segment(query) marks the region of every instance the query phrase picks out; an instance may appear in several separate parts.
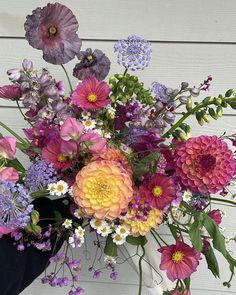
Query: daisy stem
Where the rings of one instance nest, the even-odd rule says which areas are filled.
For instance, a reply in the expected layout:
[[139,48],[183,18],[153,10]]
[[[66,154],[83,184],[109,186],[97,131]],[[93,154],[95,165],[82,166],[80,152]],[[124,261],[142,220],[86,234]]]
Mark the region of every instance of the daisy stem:
[[235,206],[236,206],[236,202],[230,200],[222,199],[211,197],[210,199],[214,201],[225,203],[234,205]]
[[164,240],[155,230],[156,229],[152,229],[152,233],[153,231],[159,239],[167,246],[168,246],[168,245]]
[[68,74],[66,69],[65,68],[63,64],[61,64],[61,66],[64,71],[68,81],[71,93],[73,90],[72,85]]
[[142,250],[143,252],[141,256],[140,255],[139,264],[139,288],[138,295],[141,295],[142,293],[142,283],[143,279],[142,264],[142,260],[144,259],[145,253],[145,249],[143,245],[141,245]]
[[155,235],[151,230],[150,232],[158,244],[160,248],[161,246],[161,245],[159,241]]
[[6,130],[17,139],[23,144],[28,144],[25,140],[16,133],[10,128],[0,121],[0,126],[4,128]]

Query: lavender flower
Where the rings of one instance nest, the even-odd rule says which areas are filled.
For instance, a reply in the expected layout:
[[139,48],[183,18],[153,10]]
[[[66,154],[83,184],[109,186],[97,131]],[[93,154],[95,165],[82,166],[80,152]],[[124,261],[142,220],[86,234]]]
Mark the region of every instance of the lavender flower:
[[114,51],[117,52],[118,56],[118,64],[122,65],[123,66],[127,69],[135,70],[140,69],[144,70],[143,69],[148,66],[150,61],[151,57],[152,50],[151,49],[150,42],[138,36],[134,35],[130,35],[127,39],[122,39],[115,43],[114,47]]
[[55,170],[53,169],[52,165],[48,164],[41,160],[37,160],[35,163],[30,166],[27,172],[24,182],[27,188],[31,191],[35,191],[43,189],[46,186],[51,183],[55,182],[57,179],[56,174],[57,174]]
[[151,85],[151,90],[154,95],[155,95],[156,99],[162,102],[162,103],[166,103],[170,100],[170,96],[166,93],[167,87],[164,85],[156,81],[154,81]]
[[83,80],[91,76],[95,76],[98,80],[104,80],[108,74],[110,69],[110,65],[111,63],[109,59],[101,50],[97,49],[95,49],[93,53],[91,48],[87,48],[86,51],[80,51],[78,55],[78,59],[81,61],[75,67],[73,71],[73,76],[79,79],[79,80]]
[[4,225],[10,228],[25,228],[30,220],[30,214],[33,209],[33,205],[31,203],[32,200],[27,189],[21,185],[12,182],[6,181],[1,181],[0,184],[0,226]]

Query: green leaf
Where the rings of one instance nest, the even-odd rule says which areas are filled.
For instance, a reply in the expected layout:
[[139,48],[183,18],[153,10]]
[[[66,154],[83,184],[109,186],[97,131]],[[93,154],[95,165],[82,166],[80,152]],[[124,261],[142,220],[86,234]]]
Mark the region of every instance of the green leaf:
[[21,163],[16,159],[12,160],[8,160],[7,165],[5,166],[10,167],[12,167],[16,169],[16,170],[20,172],[25,173],[25,169]]
[[208,250],[204,253],[208,267],[208,268],[217,279],[218,276],[218,278],[220,277],[219,268],[218,262],[214,253],[213,247],[209,246]]
[[33,225],[37,225],[38,221],[39,223],[40,216],[38,211],[34,210],[31,212],[31,220]]
[[189,277],[185,279],[184,278],[184,282],[187,289],[190,289],[191,278]]
[[138,245],[144,246],[147,242],[147,240],[145,236],[137,236],[139,237],[128,236],[126,239],[126,241],[130,244],[136,246],[140,246]]
[[191,241],[195,249],[200,252],[202,249],[203,245],[201,235],[202,222],[201,217],[203,215],[199,214],[196,218],[195,216],[195,221],[190,225],[189,230],[189,234]]
[[117,246],[113,241],[112,237],[109,235],[107,238],[105,247],[104,252],[106,255],[111,256],[113,257],[118,255],[117,250]]
[[57,223],[61,223],[62,221],[62,216],[60,212],[56,210],[54,211],[55,221]]
[[168,226],[175,240],[179,239],[178,238],[178,234],[177,230],[172,224],[168,224]]
[[153,152],[155,153],[152,153],[143,158],[134,169],[135,173],[136,176],[139,177],[141,176],[149,170],[149,165],[155,160],[159,160],[159,153],[157,152]]

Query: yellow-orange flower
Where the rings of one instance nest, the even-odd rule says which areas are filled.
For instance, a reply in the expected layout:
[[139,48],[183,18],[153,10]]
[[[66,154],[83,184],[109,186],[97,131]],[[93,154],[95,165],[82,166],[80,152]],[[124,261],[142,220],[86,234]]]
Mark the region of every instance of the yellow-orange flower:
[[114,161],[109,161],[104,160],[100,161],[96,161],[92,162],[80,170],[76,177],[76,181],[73,187],[73,193],[75,201],[85,212],[85,213],[98,219],[102,219],[106,218],[112,220],[118,217],[123,212],[127,211],[128,205],[131,200],[133,195],[132,181],[128,172],[118,163]]
[[128,212],[128,218],[124,221],[126,225],[130,227],[130,234],[133,236],[140,236],[138,235],[145,236],[151,229],[156,227],[162,223],[163,211],[162,211],[155,208],[150,210],[146,220],[136,219],[135,217],[137,213],[137,211],[130,209]]

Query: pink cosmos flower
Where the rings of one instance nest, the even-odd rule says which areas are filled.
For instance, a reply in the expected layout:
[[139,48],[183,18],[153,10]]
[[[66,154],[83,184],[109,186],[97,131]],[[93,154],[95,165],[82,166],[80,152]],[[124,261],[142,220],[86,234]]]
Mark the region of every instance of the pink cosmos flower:
[[46,163],[51,164],[55,170],[59,170],[64,171],[68,169],[72,165],[77,154],[77,145],[75,142],[69,141],[65,141],[57,139],[57,140],[50,141],[47,146],[42,149],[42,158]]
[[25,36],[31,46],[37,49],[41,49],[43,52],[43,58],[48,62],[54,64],[63,64],[68,62],[74,58],[76,54],[80,51],[81,45],[81,41],[76,33],[79,26],[75,16],[70,9],[63,5],[58,3],[50,4],[42,8],[38,8],[33,11],[32,15],[28,15],[24,26],[26,32]]
[[97,133],[92,131],[90,131],[85,134],[84,134],[79,138],[79,142],[81,143],[85,142],[87,147],[88,146],[89,151],[94,154],[98,154],[105,153],[107,149],[107,140],[101,136]]
[[218,209],[214,210],[213,210],[209,212],[208,211],[208,216],[214,220],[217,225],[221,225],[220,224],[222,221],[222,215],[220,210]]
[[83,133],[84,129],[84,125],[74,118],[67,118],[63,124],[60,131],[60,136],[63,140],[68,141],[70,140],[77,141],[80,136]]
[[13,231],[12,229],[8,228],[5,226],[0,226],[0,238],[2,238],[2,236],[10,233]]
[[155,173],[157,174],[153,174],[150,180],[147,184],[142,185],[139,190],[140,195],[145,197],[145,199],[151,203],[155,208],[162,210],[173,201],[176,197],[176,192],[174,183],[172,179],[171,178],[159,173]]
[[0,181],[8,181],[17,182],[19,179],[19,175],[17,171],[17,170],[12,167],[4,167],[0,169]]
[[226,187],[230,182],[235,174],[236,163],[232,152],[226,143],[217,136],[201,136],[189,139],[176,150],[175,158],[176,162],[176,174],[181,180],[183,186],[193,191],[204,193],[216,193]]
[[21,88],[19,84],[9,84],[11,85],[7,85],[0,87],[0,98],[2,98],[12,100],[17,100],[21,98],[22,97],[22,93]]
[[83,109],[84,110],[97,110],[109,104],[111,101],[108,97],[110,90],[108,85],[103,81],[98,81],[95,77],[91,77],[84,80],[80,83],[72,94],[72,100],[75,105]]
[[13,160],[15,158],[16,148],[16,139],[12,137],[2,137],[4,138],[0,138],[0,158],[1,156],[6,159]]
[[171,295],[191,295],[190,290],[186,289],[184,290],[175,290],[171,292]]
[[161,247],[158,251],[163,254],[161,256],[160,270],[167,270],[167,277],[172,281],[179,279],[183,280],[189,277],[192,273],[196,271],[199,264],[200,256],[201,254],[192,247],[182,242],[179,237],[175,244],[168,246]]

